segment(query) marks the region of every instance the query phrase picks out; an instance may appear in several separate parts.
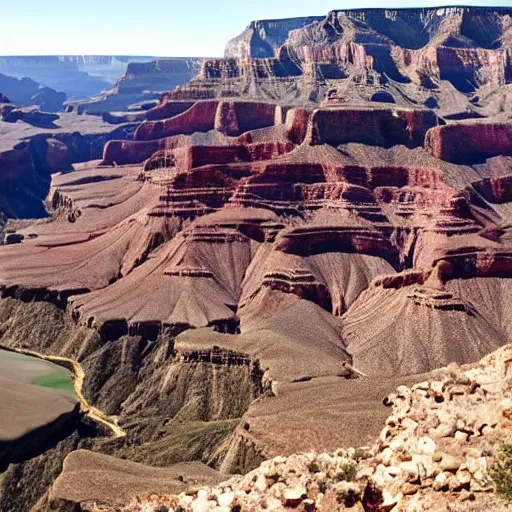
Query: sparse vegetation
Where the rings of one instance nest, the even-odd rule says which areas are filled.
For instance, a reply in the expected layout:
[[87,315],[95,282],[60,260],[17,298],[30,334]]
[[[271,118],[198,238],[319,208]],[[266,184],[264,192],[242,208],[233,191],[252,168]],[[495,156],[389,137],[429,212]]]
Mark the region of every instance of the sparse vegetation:
[[355,479],[357,472],[357,467],[356,463],[352,462],[349,462],[342,464],[336,478],[337,481],[352,481]]
[[371,455],[369,451],[363,448],[356,448],[353,455],[353,459],[358,462],[362,460],[370,459]]
[[489,468],[489,473],[496,486],[496,493],[502,498],[508,501],[512,501],[512,444],[506,443],[502,445],[497,462]]

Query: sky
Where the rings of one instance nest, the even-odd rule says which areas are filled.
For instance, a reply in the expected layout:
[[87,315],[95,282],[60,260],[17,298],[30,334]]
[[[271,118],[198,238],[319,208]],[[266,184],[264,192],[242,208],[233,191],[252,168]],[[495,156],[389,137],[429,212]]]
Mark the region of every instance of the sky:
[[320,0],[155,0],[3,0],[1,10],[0,55],[91,55],[198,56],[211,57],[222,56],[225,44],[231,38],[237,35],[253,20],[315,15],[323,15],[334,9],[373,7],[416,7],[446,5],[502,5],[512,7],[512,0],[504,1],[434,1],[426,0],[419,2],[396,0],[348,0],[342,1]]

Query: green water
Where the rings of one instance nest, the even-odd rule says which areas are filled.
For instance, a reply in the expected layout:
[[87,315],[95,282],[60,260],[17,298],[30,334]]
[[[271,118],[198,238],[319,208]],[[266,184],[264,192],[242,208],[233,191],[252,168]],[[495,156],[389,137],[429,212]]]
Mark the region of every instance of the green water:
[[69,375],[59,374],[53,374],[40,377],[31,382],[34,384],[45,387],[56,389],[60,389],[68,392],[74,395],[75,393],[73,383]]
[[0,349],[0,376],[12,380],[14,383],[19,382],[36,385],[62,391],[71,396],[77,399],[74,389],[71,373],[65,368],[48,361],[36,357]]

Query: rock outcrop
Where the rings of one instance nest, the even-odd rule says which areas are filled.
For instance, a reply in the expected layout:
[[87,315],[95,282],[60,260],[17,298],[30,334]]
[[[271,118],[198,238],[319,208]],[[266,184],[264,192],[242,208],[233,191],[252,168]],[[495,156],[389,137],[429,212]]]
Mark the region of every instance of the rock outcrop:
[[228,59],[266,58],[270,58],[274,57],[275,52],[288,38],[292,30],[296,30],[304,27],[312,23],[321,21],[322,17],[303,17],[287,19],[258,21],[251,22],[243,32],[238,36],[230,40],[226,45],[224,57]]
[[107,115],[112,112],[125,112],[142,115],[149,109],[157,104],[161,96],[176,87],[184,85],[199,72],[203,59],[199,58],[180,58],[154,59],[133,57],[135,58],[123,58],[123,62],[113,59],[122,66],[114,68],[119,71],[104,90],[97,92],[93,98],[83,99],[86,95],[75,97],[75,101],[69,102],[69,107],[80,113]]
[[458,119],[499,113],[505,108],[503,96],[511,75],[508,53],[510,49],[508,20],[509,8],[448,7],[415,9],[360,9],[332,11],[324,17],[271,20],[251,23],[244,32],[227,44],[224,60],[206,60],[198,76],[188,84],[173,93],[178,98],[204,99],[231,96],[295,102],[315,102],[334,97],[346,103],[387,102],[411,106],[427,105],[448,118]]
[[75,114],[50,114],[30,109],[8,109],[0,122],[1,139],[0,148],[0,209],[10,218],[42,218],[48,215],[44,203],[49,191],[52,172],[64,172],[71,169],[73,163],[84,162],[94,159],[100,159],[106,142],[112,139],[124,139],[132,136],[136,126],[127,124],[116,127],[103,122],[98,117],[82,116],[78,123]]
[[56,112],[63,109],[63,105],[67,98],[65,92],[58,92],[50,87],[46,87],[29,78],[17,78],[0,74],[0,90],[5,94],[3,104],[7,96],[15,104],[21,106],[29,106],[33,105],[38,106],[41,110],[49,112]]
[[[506,502],[496,497],[490,469],[499,456],[500,443],[509,439],[511,402],[509,384],[511,350],[508,346],[495,352],[479,363],[460,367],[454,364],[437,372],[428,380],[409,387],[401,386],[385,400],[393,409],[376,443],[371,446],[336,450],[326,453],[313,452],[276,457],[262,463],[258,468],[244,476],[238,476],[213,487],[205,487],[192,493],[167,494],[149,499],[135,500],[120,509],[124,512],[147,510],[156,511],[162,506],[189,511],[262,509],[283,510],[300,507],[304,510],[387,510],[408,511],[427,506],[438,512],[486,509],[498,511],[508,510]],[[99,503],[87,509],[94,512],[114,510]]]
[[425,141],[426,148],[435,156],[440,159],[456,163],[470,163],[483,162],[487,159],[499,155],[512,156],[512,124],[508,123],[488,122],[467,122],[436,127],[428,132]]
[[46,86],[65,93],[70,100],[77,100],[97,96],[107,89],[111,89],[125,72],[130,63],[145,63],[153,61],[156,57],[96,55],[67,55],[63,56],[0,56],[0,73],[20,79],[27,77]]
[[[165,468],[155,468],[140,464],[119,459],[85,450],[77,450],[70,453],[64,460],[62,473],[52,486],[49,495],[49,502],[51,507],[63,509],[74,506],[86,508],[88,503],[98,502],[114,504],[123,504],[130,497],[158,494],[171,491],[178,492],[194,486],[212,485],[217,483],[223,478],[215,471],[202,463],[184,463]],[[102,471],[97,471],[100,466]]]

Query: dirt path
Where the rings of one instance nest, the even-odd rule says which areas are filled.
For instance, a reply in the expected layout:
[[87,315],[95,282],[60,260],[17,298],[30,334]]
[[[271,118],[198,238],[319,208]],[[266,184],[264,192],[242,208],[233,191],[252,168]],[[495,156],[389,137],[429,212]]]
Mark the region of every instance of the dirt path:
[[0,344],[0,349],[15,352],[45,360],[64,367],[72,371],[72,378],[75,392],[80,402],[82,412],[93,421],[106,427],[112,432],[114,437],[122,437],[126,436],[126,432],[117,425],[117,423],[97,408],[90,405],[84,397],[82,390],[85,377],[85,373],[81,365],[76,361],[65,357],[57,356],[51,356],[39,353],[34,351],[4,346]]

